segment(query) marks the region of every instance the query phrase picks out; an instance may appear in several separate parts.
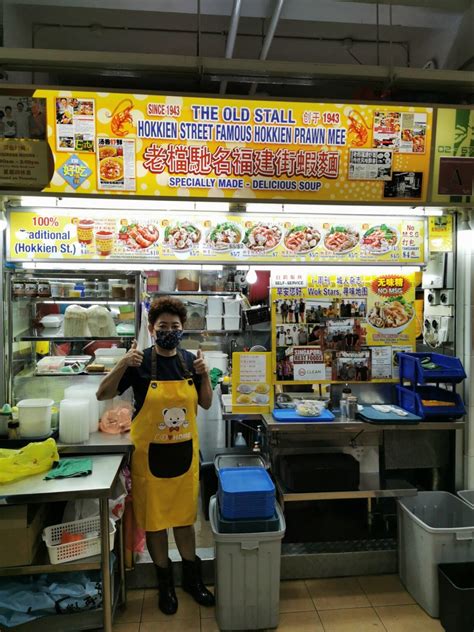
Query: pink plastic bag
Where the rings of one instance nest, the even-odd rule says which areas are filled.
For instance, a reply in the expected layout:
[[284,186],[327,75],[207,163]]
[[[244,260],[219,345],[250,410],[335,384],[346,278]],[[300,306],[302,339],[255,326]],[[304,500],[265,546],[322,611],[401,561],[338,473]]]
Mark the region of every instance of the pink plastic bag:
[[126,402],[121,402],[120,405],[114,407],[104,413],[100,421],[99,426],[100,431],[111,434],[120,434],[128,432],[131,428],[132,412],[132,406]]

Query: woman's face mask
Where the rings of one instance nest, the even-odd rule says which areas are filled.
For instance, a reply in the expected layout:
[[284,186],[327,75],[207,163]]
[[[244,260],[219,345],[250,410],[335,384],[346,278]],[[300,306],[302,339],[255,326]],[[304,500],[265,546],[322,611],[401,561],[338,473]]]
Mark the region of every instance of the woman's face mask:
[[172,330],[155,330],[155,341],[158,346],[163,349],[167,350],[171,350],[176,348],[179,344],[183,336],[183,331],[178,329]]

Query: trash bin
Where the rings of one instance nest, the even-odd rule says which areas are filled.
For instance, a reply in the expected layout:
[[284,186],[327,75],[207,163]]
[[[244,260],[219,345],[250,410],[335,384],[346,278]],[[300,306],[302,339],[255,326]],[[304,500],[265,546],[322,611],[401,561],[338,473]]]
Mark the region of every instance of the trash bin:
[[277,628],[279,620],[281,541],[285,532],[285,521],[280,506],[276,505],[280,523],[278,531],[250,533],[220,533],[217,526],[217,500],[215,496],[210,500],[210,521],[215,541],[216,553],[216,575],[215,582],[216,604],[216,616],[218,625],[221,630],[253,630],[265,628]]
[[447,492],[429,492],[420,492],[415,496],[398,500],[398,540],[399,574],[404,585],[417,602],[433,617],[439,616],[438,573],[437,564],[444,563],[474,561],[474,510],[459,498]]
[[438,565],[439,590],[439,610],[441,623],[446,632],[472,632],[474,629],[474,562],[468,562],[464,563],[442,564]]
[[457,492],[459,497],[463,500],[469,505],[473,508],[474,508],[474,490],[463,490]]

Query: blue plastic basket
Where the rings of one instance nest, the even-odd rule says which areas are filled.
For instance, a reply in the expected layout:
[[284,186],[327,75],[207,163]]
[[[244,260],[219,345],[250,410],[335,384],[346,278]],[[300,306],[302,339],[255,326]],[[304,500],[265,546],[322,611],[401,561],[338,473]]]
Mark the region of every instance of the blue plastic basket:
[[[401,380],[407,380],[413,383],[423,384],[430,383],[459,383],[466,379],[466,374],[459,358],[436,353],[426,352],[418,353],[402,352],[398,354],[399,364],[399,375]],[[441,368],[438,369],[425,369],[420,362],[426,358]]]
[[[397,385],[398,401],[400,407],[408,411],[425,419],[433,420],[433,418],[448,419],[456,419],[462,417],[465,413],[465,408],[461,398],[457,393],[436,387],[432,386],[419,386],[416,391]],[[436,400],[452,402],[454,406],[424,406],[422,400]]]
[[249,519],[254,518],[269,519],[274,515],[275,507],[275,487],[267,471],[259,467],[241,467],[237,468],[224,468],[218,471],[218,498],[223,519]]

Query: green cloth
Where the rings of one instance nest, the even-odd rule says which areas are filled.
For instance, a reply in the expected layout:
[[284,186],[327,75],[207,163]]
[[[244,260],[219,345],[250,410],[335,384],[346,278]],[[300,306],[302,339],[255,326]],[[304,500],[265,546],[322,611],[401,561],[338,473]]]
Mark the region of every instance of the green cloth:
[[220,369],[216,368],[212,368],[210,371],[209,375],[211,383],[212,389],[214,390],[223,374],[223,373]]
[[44,480],[68,478],[78,477],[90,475],[92,472],[92,458],[66,458],[60,460],[52,470],[50,470]]

